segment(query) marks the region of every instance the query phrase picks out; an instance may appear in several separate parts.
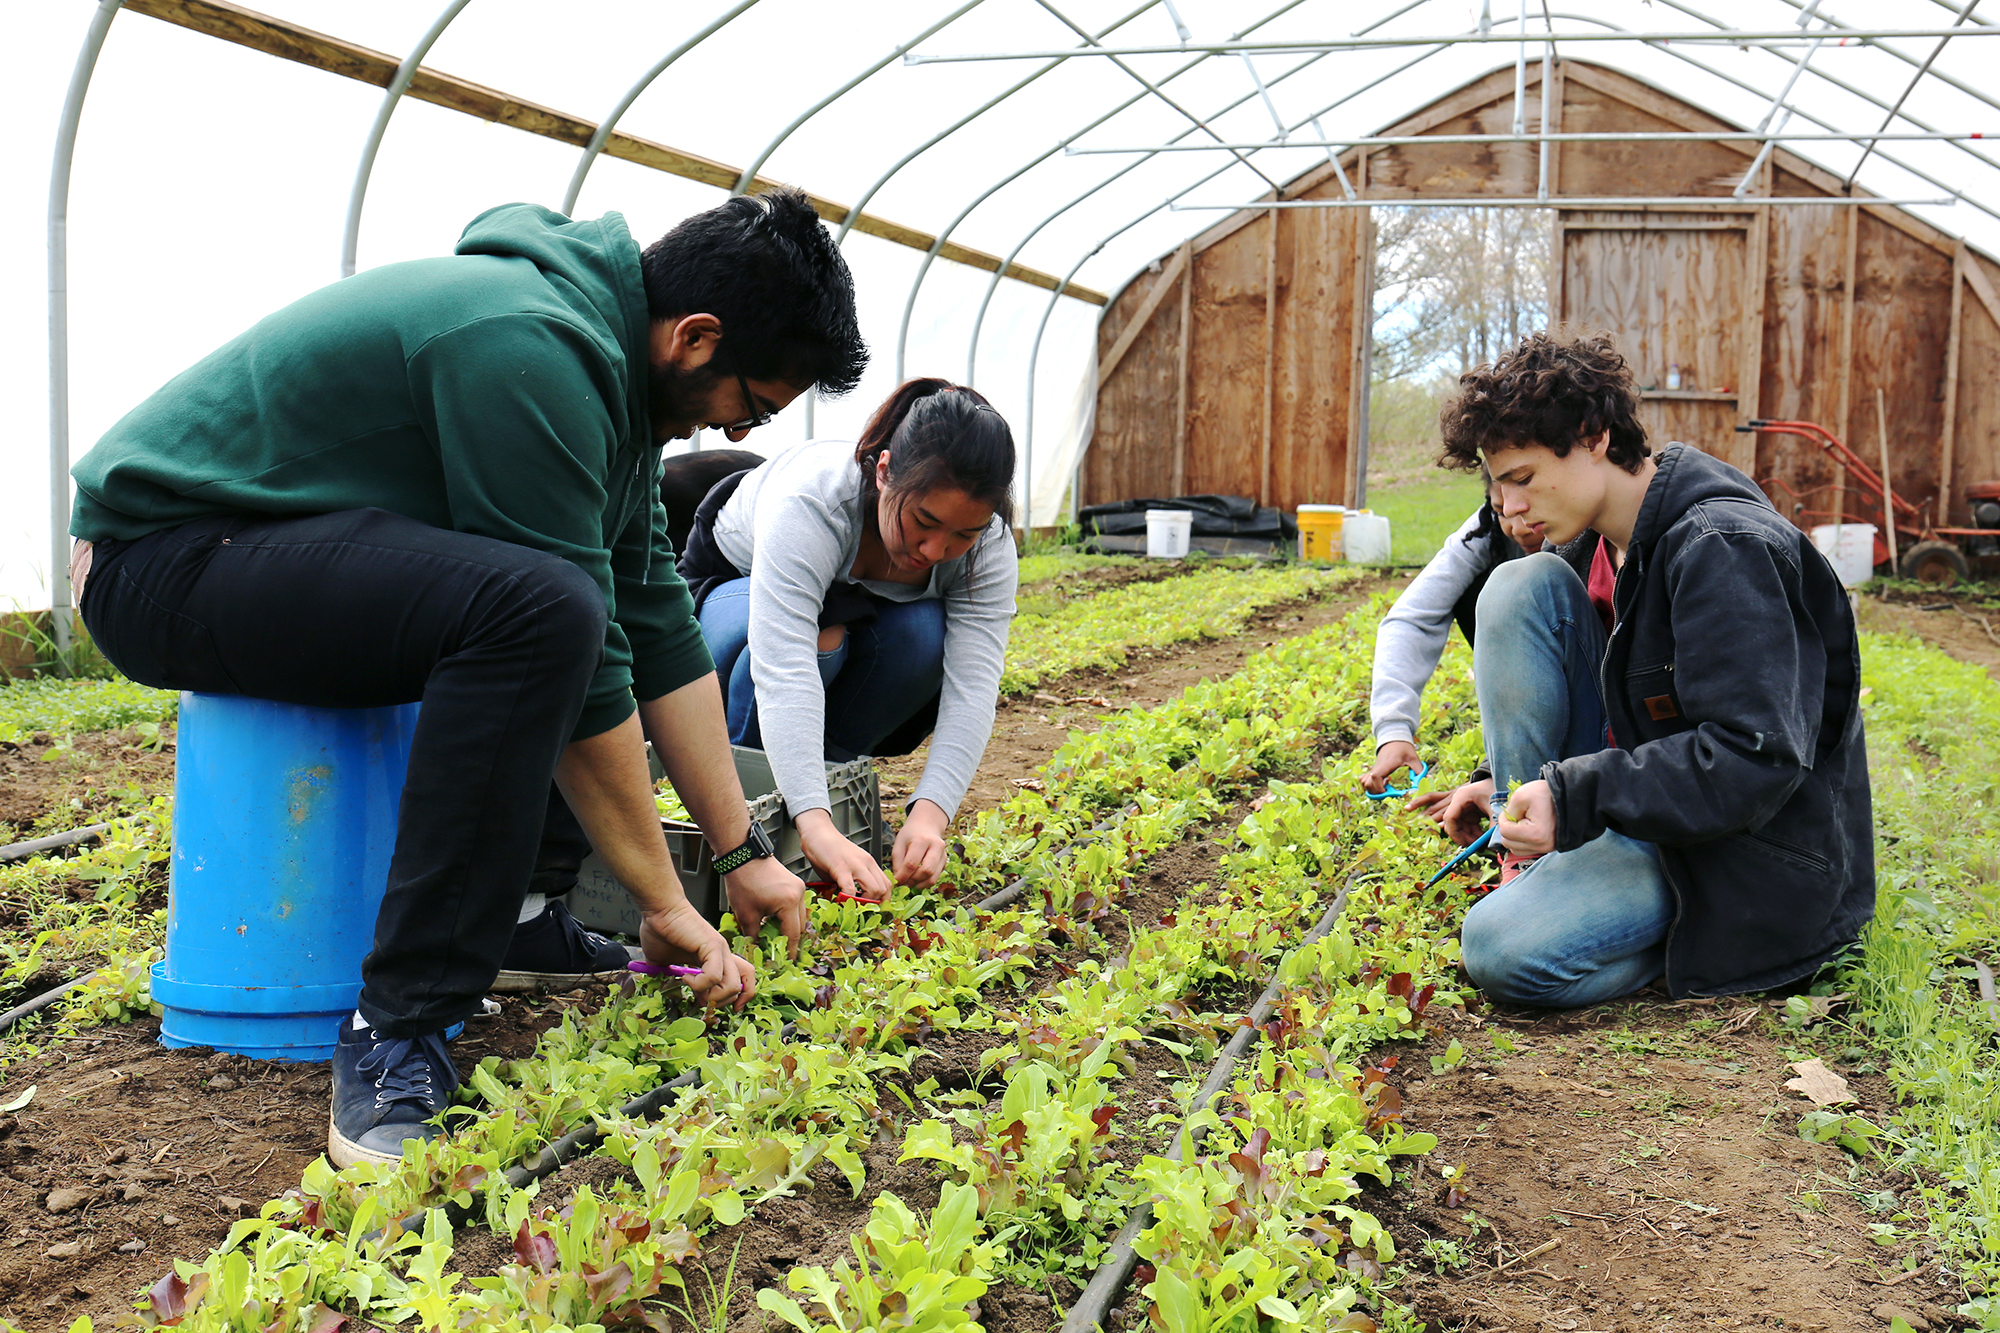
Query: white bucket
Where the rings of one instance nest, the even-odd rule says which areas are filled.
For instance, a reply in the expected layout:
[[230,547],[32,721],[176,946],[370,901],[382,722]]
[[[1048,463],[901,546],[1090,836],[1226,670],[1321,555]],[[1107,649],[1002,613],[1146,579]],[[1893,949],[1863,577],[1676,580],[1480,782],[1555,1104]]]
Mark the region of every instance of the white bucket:
[[1146,513],[1147,531],[1147,556],[1154,558],[1182,558],[1189,554],[1193,513],[1186,510],[1148,509]]
[[1344,517],[1342,535],[1344,556],[1349,563],[1384,565],[1389,563],[1391,556],[1391,523],[1386,516],[1363,512],[1350,512]]
[[1810,536],[1816,548],[1828,559],[1845,587],[1855,587],[1873,576],[1875,538],[1878,530],[1873,524],[1836,524],[1818,525],[1810,529]]

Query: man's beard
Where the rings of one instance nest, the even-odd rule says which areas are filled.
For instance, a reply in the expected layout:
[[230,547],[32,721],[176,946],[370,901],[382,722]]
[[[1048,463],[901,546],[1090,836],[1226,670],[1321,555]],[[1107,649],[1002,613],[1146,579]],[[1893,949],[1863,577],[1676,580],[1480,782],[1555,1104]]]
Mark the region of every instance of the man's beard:
[[684,429],[704,426],[702,404],[720,377],[712,364],[685,370],[669,363],[650,367],[648,382],[648,403],[653,433],[656,439],[672,437]]

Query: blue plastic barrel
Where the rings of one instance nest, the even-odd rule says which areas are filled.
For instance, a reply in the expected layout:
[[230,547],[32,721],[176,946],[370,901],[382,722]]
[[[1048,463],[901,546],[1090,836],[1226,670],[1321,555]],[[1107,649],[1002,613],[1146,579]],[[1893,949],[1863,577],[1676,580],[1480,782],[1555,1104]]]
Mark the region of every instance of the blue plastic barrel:
[[330,1060],[340,1023],[355,1008],[396,836],[397,812],[419,705],[355,710],[320,709],[236,696],[183,693],[179,717],[174,828],[165,958],[153,968],[152,996],[164,1009],[161,1040],[167,1046],[204,1046],[261,1059]]

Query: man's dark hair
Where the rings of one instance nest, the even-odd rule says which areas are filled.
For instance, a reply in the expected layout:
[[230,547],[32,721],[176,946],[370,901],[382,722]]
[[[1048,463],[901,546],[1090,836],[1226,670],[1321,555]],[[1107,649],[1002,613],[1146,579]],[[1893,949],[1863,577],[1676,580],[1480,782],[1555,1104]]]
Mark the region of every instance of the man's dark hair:
[[820,395],[834,398],[858,384],[869,356],[858,326],[852,279],[846,263],[803,191],[788,187],[761,194],[738,196],[717,207],[688,218],[642,252],[642,269],[649,313],[654,320],[706,312],[721,321],[723,368],[751,378],[815,386]]
[[1487,452],[1512,445],[1541,444],[1561,458],[1577,445],[1609,431],[1608,460],[1635,474],[1651,452],[1638,417],[1639,400],[1631,371],[1608,334],[1561,338],[1539,331],[1528,335],[1510,352],[1459,377],[1459,392],[1442,408],[1440,466],[1469,471],[1480,467]]

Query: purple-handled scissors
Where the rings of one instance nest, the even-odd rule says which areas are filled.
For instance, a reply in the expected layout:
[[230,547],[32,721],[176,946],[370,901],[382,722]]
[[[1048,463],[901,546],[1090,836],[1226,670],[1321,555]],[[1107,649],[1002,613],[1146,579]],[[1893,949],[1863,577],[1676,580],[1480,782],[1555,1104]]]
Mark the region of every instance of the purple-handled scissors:
[[686,978],[702,975],[702,969],[698,967],[679,965],[660,965],[642,960],[632,960],[626,965],[629,971],[651,975],[669,975]]

